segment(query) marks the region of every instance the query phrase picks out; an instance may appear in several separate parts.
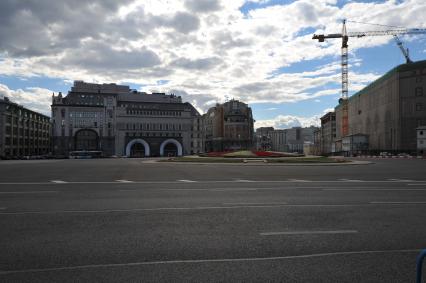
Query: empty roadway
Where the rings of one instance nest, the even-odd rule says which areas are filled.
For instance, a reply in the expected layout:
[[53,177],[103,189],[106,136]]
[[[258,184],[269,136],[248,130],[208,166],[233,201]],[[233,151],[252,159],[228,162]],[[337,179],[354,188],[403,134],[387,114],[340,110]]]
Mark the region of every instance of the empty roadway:
[[426,247],[426,191],[425,160],[409,159],[376,160],[369,165],[315,166],[287,166],[247,165],[146,163],[146,159],[106,159],[102,160],[66,160],[0,161],[0,282],[278,282],[412,282],[415,277],[415,259],[419,250]]

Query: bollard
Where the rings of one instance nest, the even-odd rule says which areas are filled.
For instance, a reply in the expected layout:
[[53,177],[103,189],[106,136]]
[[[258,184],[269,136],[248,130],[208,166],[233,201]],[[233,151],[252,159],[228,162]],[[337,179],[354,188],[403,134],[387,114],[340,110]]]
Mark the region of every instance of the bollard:
[[423,261],[426,256],[426,249],[425,249],[420,252],[421,253],[417,256],[416,265],[416,283],[421,283],[422,279],[422,269]]

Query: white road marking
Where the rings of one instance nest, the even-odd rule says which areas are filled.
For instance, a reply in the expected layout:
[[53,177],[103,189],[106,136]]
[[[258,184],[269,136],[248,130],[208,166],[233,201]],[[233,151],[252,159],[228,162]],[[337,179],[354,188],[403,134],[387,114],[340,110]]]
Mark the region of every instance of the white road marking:
[[46,214],[69,213],[109,213],[132,212],[157,211],[166,211],[171,210],[169,211],[190,210],[212,210],[229,209],[252,208],[275,208],[282,207],[285,205],[246,205],[244,206],[222,206],[190,207],[175,207],[153,208],[146,208],[124,209],[102,210],[79,210],[47,211],[33,211],[11,212],[0,212],[0,215],[15,215],[36,214]]
[[388,179],[389,181],[402,182],[414,182],[412,180],[404,179]]
[[134,262],[122,263],[100,264],[83,265],[48,268],[40,268],[28,269],[14,270],[0,271],[0,275],[46,272],[58,271],[81,270],[88,269],[107,268],[154,265],[177,264],[192,264],[233,262],[248,262],[271,261],[286,260],[310,258],[315,258],[337,256],[364,255],[384,254],[395,253],[417,253],[422,249],[402,249],[400,250],[378,250],[356,251],[347,251],[328,253],[309,254],[288,256],[264,257],[242,258],[209,259],[170,260],[160,261],[150,261]]
[[262,236],[284,235],[295,235],[314,234],[341,234],[358,233],[358,231],[354,230],[336,230],[326,231],[322,230],[324,231],[294,231],[274,232],[268,232],[258,233]]
[[370,204],[426,204],[426,202],[392,202],[380,201],[376,201],[374,202],[370,202]]
[[352,188],[353,187],[345,189],[336,188],[332,188],[322,189],[324,191],[385,191],[383,192],[390,191],[426,191],[426,189],[420,189],[402,188],[401,189],[395,188],[396,189],[390,188],[385,188],[381,189],[376,187],[370,188],[366,187]]
[[[396,204],[394,203],[370,202],[371,203],[347,204],[288,204],[266,205],[256,205],[214,206],[209,206],[201,207],[203,206],[191,207],[171,207],[149,208],[122,209],[106,210],[71,210],[39,211],[31,211],[9,212],[0,212],[0,215],[15,215],[38,214],[47,214],[70,213],[117,213],[126,212],[133,213],[131,212],[168,211],[177,211],[200,210],[213,210],[230,209],[265,208],[272,208],[313,207],[366,207],[374,205],[389,204]],[[396,203],[399,204],[417,204],[419,203]],[[426,204],[425,202],[420,204]]]
[[182,179],[184,180],[176,180],[180,182],[193,183],[197,182],[197,181]]
[[0,194],[34,194],[51,193],[57,193],[60,191],[10,191],[8,192],[0,192]]
[[119,179],[121,180],[116,180],[117,182],[124,183],[133,183],[133,181],[127,180],[123,180]]
[[[290,179],[287,180],[272,180],[250,181],[253,183],[286,183],[303,182],[326,183],[341,183],[345,181],[331,180],[308,180]],[[55,180],[62,184],[117,184],[116,181],[66,181]],[[3,185],[48,185],[48,184],[52,185],[59,184],[56,182],[51,182],[0,182],[0,186]],[[133,181],[133,184],[175,184],[177,181]],[[209,184],[210,183],[236,183],[236,181],[228,180],[199,181],[183,180],[177,180],[182,182],[186,181]],[[369,180],[371,181],[364,180],[363,183],[395,183],[395,181],[383,180]],[[422,180],[413,180],[409,181],[417,184],[406,184],[409,185],[426,185],[426,181]]]
[[223,203],[223,205],[282,205],[289,204],[286,202],[263,202],[265,203],[259,202],[229,202],[227,203]]
[[349,182],[365,182],[363,180],[353,179],[339,179],[340,181]]
[[411,184],[406,184],[409,186],[426,186],[426,183],[409,183]]
[[68,183],[68,182],[61,180],[51,180],[52,183],[63,184],[64,183]]
[[239,182],[253,182],[255,181],[243,179],[237,179],[234,181]]

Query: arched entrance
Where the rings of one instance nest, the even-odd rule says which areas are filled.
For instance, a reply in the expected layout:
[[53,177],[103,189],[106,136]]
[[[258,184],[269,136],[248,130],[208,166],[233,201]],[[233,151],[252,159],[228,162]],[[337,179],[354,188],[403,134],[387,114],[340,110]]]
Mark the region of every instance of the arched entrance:
[[182,156],[183,154],[182,146],[177,140],[173,139],[168,139],[164,141],[163,141],[160,147],[160,156]]
[[99,143],[98,134],[93,130],[87,129],[83,129],[85,130],[80,130],[76,132],[74,137],[75,141],[75,145],[74,147],[76,151],[98,151],[99,149]]
[[149,145],[145,140],[141,139],[134,139],[129,142],[126,147],[126,156],[129,157],[146,157],[150,156],[150,149]]

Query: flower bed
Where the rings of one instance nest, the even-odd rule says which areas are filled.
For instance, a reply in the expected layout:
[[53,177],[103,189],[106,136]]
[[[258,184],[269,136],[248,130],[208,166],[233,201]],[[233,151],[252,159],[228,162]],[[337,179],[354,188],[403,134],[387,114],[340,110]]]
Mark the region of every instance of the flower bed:
[[199,156],[204,157],[226,157],[243,158],[264,157],[297,157],[304,156],[303,154],[291,153],[278,152],[268,151],[227,151],[225,152],[211,152],[200,154],[199,155]]

